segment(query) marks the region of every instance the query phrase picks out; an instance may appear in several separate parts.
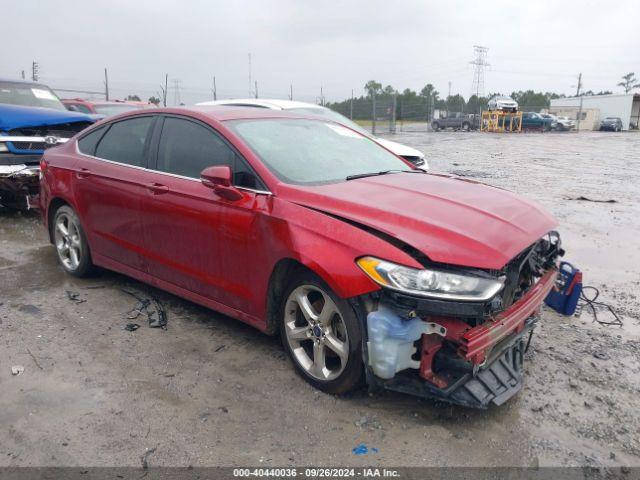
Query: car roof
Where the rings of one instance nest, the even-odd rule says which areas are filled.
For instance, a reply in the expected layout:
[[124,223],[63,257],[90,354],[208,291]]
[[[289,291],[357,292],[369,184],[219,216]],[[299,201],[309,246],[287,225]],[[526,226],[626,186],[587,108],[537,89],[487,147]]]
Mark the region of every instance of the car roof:
[[[217,105],[194,105],[196,106],[172,107],[166,107],[150,109],[138,109],[117,115],[112,119],[124,119],[129,117],[138,115],[161,114],[165,113],[170,114],[203,116],[213,120],[221,121],[245,119],[277,118],[308,119],[318,120],[318,117],[290,112],[286,110],[274,110],[265,108],[245,107]],[[332,121],[327,118],[326,121]]]
[[326,108],[319,105],[310,103],[289,100],[271,99],[264,99],[246,98],[244,99],[230,99],[213,101],[201,102],[196,105],[201,106],[209,105],[207,106],[220,105],[237,106],[260,107],[275,110],[286,110],[298,108],[314,108],[319,109]]

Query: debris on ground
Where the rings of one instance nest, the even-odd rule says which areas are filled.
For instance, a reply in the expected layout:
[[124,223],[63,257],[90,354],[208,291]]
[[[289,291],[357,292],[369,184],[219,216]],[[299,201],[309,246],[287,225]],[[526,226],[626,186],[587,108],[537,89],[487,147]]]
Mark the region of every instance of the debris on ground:
[[[593,322],[597,322],[601,325],[622,327],[623,323],[620,317],[610,304],[596,300],[600,294],[598,288],[591,286],[583,286],[578,303],[578,308],[576,312],[576,316],[580,316],[584,308],[590,309],[593,318]],[[608,318],[604,319],[598,316],[599,312],[601,315],[603,312],[608,314]],[[585,294],[585,291],[590,291],[594,294],[590,297]]]
[[352,453],[356,455],[367,455],[368,453],[372,453],[374,454],[379,452],[379,451],[376,447],[369,448],[365,443],[361,443],[356,447],[352,449]]
[[166,330],[167,322],[167,318],[165,310],[160,301],[151,295],[148,299],[137,292],[123,288],[120,290],[135,298],[138,302],[135,307],[127,312],[127,319],[132,320],[136,319],[143,314],[147,316],[150,328],[161,328]]
[[143,469],[148,469],[148,457],[156,451],[157,447],[154,447],[150,449],[147,448],[144,454],[141,456],[142,466]]
[[78,292],[74,292],[69,290],[66,290],[66,294],[68,299],[73,302],[77,304],[80,304],[86,302],[86,299],[84,299],[80,298],[80,294]]
[[140,325],[136,323],[127,323],[123,329],[130,332],[133,332],[140,328]]
[[578,201],[584,201],[598,203],[617,203],[617,200],[613,199],[601,200],[603,199],[592,199],[585,196],[579,196],[577,197],[566,197],[567,200]]
[[41,370],[43,370],[43,368],[39,363],[37,359],[33,353],[27,347],[27,351],[28,353],[31,357],[37,367]]
[[24,366],[20,365],[15,365],[11,367],[11,372],[13,376],[17,376],[23,373],[24,371]]

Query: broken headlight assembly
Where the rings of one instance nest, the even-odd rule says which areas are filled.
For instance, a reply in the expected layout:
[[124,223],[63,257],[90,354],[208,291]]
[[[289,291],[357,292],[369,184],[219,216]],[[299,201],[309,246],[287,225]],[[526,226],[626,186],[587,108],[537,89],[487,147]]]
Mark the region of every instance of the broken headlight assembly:
[[370,278],[383,287],[411,295],[449,300],[470,301],[485,301],[491,298],[503,288],[505,278],[489,278],[433,269],[416,269],[400,265],[372,257],[362,257],[355,262]]

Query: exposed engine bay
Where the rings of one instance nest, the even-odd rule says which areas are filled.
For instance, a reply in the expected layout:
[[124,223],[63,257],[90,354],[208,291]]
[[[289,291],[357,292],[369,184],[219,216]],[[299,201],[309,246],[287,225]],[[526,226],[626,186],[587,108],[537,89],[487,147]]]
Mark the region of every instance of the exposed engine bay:
[[519,254],[502,269],[494,271],[472,271],[478,275],[487,275],[504,280],[503,288],[492,298],[484,302],[469,302],[419,298],[396,292],[384,290],[364,302],[368,311],[366,321],[368,338],[364,348],[368,369],[368,383],[373,386],[436,398],[467,406],[485,408],[491,403],[500,405],[522,388],[522,360],[535,327],[540,306],[556,280],[558,258],[564,254],[558,232],[552,231]]

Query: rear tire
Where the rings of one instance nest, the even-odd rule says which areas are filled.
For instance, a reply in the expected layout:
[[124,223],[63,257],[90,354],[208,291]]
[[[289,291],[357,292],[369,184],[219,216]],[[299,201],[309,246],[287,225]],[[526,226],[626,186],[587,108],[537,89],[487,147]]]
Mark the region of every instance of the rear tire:
[[79,218],[75,211],[69,205],[63,205],[56,210],[51,227],[51,236],[54,240],[59,262],[66,272],[77,277],[84,277],[89,275],[94,269],[88,242]]
[[462,131],[468,132],[470,129],[470,124],[468,123],[463,123],[462,126]]
[[347,301],[337,296],[325,282],[312,272],[304,271],[295,275],[291,280],[284,294],[280,310],[280,332],[283,346],[299,375],[316,388],[330,394],[343,394],[355,389],[361,382],[363,377],[362,340],[362,329],[353,309]]

